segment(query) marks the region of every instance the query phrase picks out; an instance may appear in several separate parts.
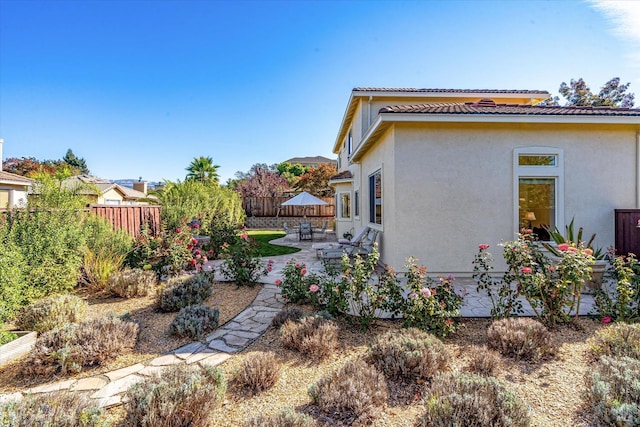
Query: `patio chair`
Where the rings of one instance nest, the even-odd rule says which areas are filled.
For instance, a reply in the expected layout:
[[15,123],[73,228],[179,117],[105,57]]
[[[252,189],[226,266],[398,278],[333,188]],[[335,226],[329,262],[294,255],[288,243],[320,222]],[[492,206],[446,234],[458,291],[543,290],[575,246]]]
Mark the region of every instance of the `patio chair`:
[[319,229],[313,229],[313,235],[314,239],[322,239],[326,238],[326,231],[328,223],[329,222],[325,220],[324,222],[323,220],[322,227]]
[[332,248],[324,249],[319,251],[319,258],[323,260],[334,260],[341,259],[343,254],[347,254],[351,259],[357,255],[362,256],[367,256],[372,253],[379,231],[373,229],[369,229],[366,235],[358,245],[344,245],[339,248]]
[[287,223],[288,222],[283,222],[283,227],[285,234],[286,232],[285,239],[292,239],[296,238],[296,234],[294,230],[290,229]]
[[366,236],[370,229],[368,226],[364,226],[359,229],[351,239],[343,239],[345,238],[338,239],[338,243],[344,246],[359,246],[361,242]]
[[312,226],[310,222],[301,222],[299,228],[299,239],[300,241],[305,240],[313,240],[313,233]]

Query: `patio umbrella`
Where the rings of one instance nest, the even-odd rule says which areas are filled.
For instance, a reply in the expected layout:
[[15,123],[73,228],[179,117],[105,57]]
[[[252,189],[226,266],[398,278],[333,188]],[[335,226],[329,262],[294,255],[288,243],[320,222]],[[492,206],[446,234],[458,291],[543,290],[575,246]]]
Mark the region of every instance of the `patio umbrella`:
[[300,206],[304,207],[303,211],[303,215],[306,219],[306,209],[308,206],[321,205],[326,205],[328,204],[324,201],[306,192],[301,192],[301,193],[282,203],[283,206]]

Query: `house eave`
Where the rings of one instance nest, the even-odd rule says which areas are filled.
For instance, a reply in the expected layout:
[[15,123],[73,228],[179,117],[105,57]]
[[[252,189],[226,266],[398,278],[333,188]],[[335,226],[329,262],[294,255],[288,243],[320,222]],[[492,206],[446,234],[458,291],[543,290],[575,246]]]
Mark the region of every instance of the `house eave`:
[[376,118],[363,137],[360,143],[355,149],[349,159],[351,163],[359,161],[368,149],[386,129],[394,123],[501,123],[552,124],[589,124],[612,125],[635,125],[640,132],[640,117],[636,116],[584,116],[570,115],[565,116],[557,115],[553,116],[506,114],[501,115],[491,114],[435,114],[413,113],[381,113]]

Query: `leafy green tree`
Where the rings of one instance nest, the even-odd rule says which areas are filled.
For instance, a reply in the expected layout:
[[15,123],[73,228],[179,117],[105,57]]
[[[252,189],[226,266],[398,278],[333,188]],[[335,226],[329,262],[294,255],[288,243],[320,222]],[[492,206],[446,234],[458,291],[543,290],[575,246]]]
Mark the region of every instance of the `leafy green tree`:
[[201,157],[194,158],[190,164],[186,169],[188,173],[186,177],[187,180],[196,180],[201,182],[218,184],[220,176],[217,171],[220,166],[213,163],[213,159],[210,157],[199,156]]
[[300,176],[304,175],[310,168],[302,165],[298,163],[294,164],[287,162],[283,162],[278,164],[276,168],[279,174],[287,179],[287,180],[292,187],[296,184]]
[[[559,92],[567,101],[566,106],[589,106],[598,107],[602,106],[628,108],[634,107],[634,94],[626,93],[631,83],[620,84],[620,77],[615,77],[608,81],[601,89],[599,93],[594,94],[585,81],[581,78],[577,80],[571,80],[569,85],[564,82],[560,85]],[[553,102],[549,102],[548,105],[553,105]],[[555,99],[557,106],[557,96]]]
[[90,172],[87,166],[84,158],[79,158],[73,153],[71,149],[68,149],[65,155],[62,160],[67,164],[73,168],[78,169],[81,173],[89,176]]

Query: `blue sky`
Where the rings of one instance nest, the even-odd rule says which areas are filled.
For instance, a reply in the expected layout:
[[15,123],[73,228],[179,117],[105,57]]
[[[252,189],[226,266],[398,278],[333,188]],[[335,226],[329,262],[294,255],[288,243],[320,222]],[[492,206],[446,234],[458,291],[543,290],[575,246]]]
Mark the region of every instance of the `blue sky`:
[[334,158],[331,152],[351,89],[360,86],[387,87],[541,89],[556,93],[561,82],[582,76],[596,92],[606,81],[615,76],[632,83],[630,91],[636,93],[636,106],[640,106],[640,2],[528,1],[332,1],[46,0],[0,0],[0,138],[4,139],[3,157],[61,158],[69,147],[86,161],[93,174],[106,179],[142,178],[149,181],[185,179],[185,168],[195,156],[212,156],[224,181],[256,163],[278,163],[292,157],[321,155]]

